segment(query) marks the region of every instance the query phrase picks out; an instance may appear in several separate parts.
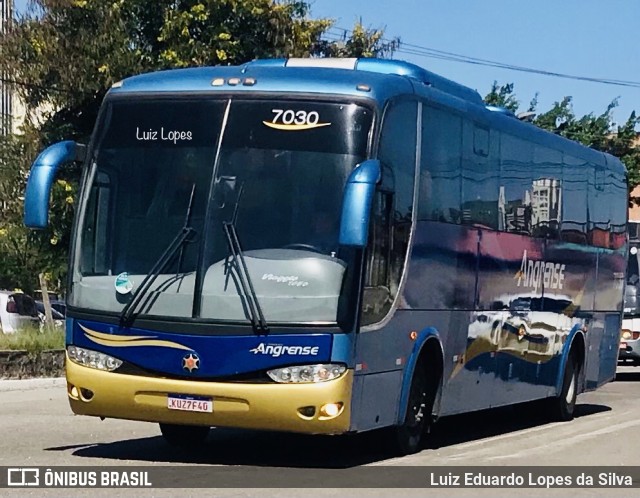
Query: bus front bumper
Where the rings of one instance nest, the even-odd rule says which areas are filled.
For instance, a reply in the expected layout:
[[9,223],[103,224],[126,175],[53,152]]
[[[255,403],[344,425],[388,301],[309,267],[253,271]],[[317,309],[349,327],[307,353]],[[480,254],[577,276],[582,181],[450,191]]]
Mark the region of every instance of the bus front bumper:
[[[75,414],[174,424],[213,426],[284,431],[314,434],[341,434],[349,431],[353,370],[347,370],[340,378],[330,381],[311,384],[268,384],[228,382],[210,382],[169,379],[121,374],[94,369],[74,363],[67,356],[66,361],[67,392],[72,410]],[[168,408],[168,394],[177,394],[207,397],[213,400],[211,413],[183,411]],[[338,414],[334,416],[323,415],[320,408],[329,404],[339,404]],[[314,407],[314,413],[310,415],[310,407]]]

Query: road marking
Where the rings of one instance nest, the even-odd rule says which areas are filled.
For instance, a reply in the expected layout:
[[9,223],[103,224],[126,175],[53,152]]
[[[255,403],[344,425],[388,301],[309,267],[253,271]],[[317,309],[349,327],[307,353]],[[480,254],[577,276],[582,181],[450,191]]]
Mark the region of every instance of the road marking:
[[[488,453],[488,458],[493,458],[491,454],[495,454],[496,448],[492,443],[513,439],[517,439],[517,445],[522,448],[522,439],[531,434],[539,432],[548,431],[548,435],[558,438],[557,429],[563,427],[569,430],[567,434],[563,434],[562,438],[566,440],[573,440],[584,437],[587,434],[597,434],[598,431],[591,432],[587,427],[595,423],[599,426],[606,424],[613,429],[617,425],[608,425],[607,421],[614,419],[621,419],[625,420],[633,416],[631,411],[617,413],[607,412],[591,415],[584,418],[576,419],[570,424],[563,422],[555,422],[496,436],[491,436],[478,440],[448,447],[455,450],[463,450],[446,458],[452,460],[458,460],[472,456],[481,456]],[[538,448],[547,448],[547,442],[543,445],[531,447],[528,451],[534,451]],[[479,445],[483,445],[481,449],[477,450],[471,449]],[[502,455],[496,458],[507,458]],[[491,443],[491,448],[485,447]],[[546,434],[540,436],[541,440]],[[640,421],[632,423],[640,423]]]
[[[520,438],[521,436],[557,427],[566,425],[566,422],[552,422],[541,425],[515,431],[496,436],[490,436],[477,440],[450,446],[452,448],[464,450],[480,445],[485,445],[489,441],[493,442],[514,437]],[[602,421],[607,420],[615,416],[609,412],[605,412],[603,413],[589,415],[585,421],[597,420]],[[572,425],[576,425],[584,419],[580,418],[574,421]]]
[[570,445],[574,445],[577,442],[618,431],[618,430],[625,429],[640,425],[640,420],[633,420],[627,422],[611,425],[605,428],[585,433],[563,438],[554,442],[552,446],[546,444],[527,448],[527,449],[513,453],[487,457],[488,460],[498,460],[508,458],[516,458],[525,455],[531,455],[531,453],[541,450],[548,452],[550,448],[556,450]]

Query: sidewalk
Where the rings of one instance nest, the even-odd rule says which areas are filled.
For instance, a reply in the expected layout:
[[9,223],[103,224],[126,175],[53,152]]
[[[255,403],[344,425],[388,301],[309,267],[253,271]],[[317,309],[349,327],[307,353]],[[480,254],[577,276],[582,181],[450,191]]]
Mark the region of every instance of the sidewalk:
[[55,388],[64,388],[66,385],[66,381],[64,377],[59,377],[57,378],[34,378],[18,380],[0,380],[0,392],[17,391],[22,391],[38,389]]

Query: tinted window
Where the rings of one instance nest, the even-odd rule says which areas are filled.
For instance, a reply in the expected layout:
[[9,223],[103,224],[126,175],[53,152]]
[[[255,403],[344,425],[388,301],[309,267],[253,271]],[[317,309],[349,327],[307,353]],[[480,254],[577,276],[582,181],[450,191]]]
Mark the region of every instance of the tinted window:
[[587,177],[589,183],[587,200],[588,206],[588,238],[590,244],[599,247],[608,248],[610,243],[609,239],[610,203],[613,201],[610,197],[610,192],[605,188],[608,177],[605,173],[604,165],[590,165],[591,170]]
[[562,216],[563,187],[562,182],[562,153],[539,145],[534,145],[533,168],[534,172],[531,189],[531,232],[533,236],[554,239],[558,238]]
[[586,244],[587,222],[587,196],[588,182],[587,180],[591,166],[583,160],[564,154],[563,157],[563,213],[560,238],[565,241],[582,244]]
[[415,175],[417,126],[417,104],[413,102],[402,102],[392,106],[385,113],[379,149],[379,156],[384,168],[383,181],[376,195],[372,210],[373,218],[371,240],[367,256],[368,262],[363,303],[363,324],[378,322],[387,314],[397,294],[407,253],[411,229]]
[[507,232],[526,234],[531,234],[532,222],[532,210],[531,199],[533,180],[532,174],[533,152],[533,145],[527,141],[502,133],[501,140],[501,171],[499,201],[499,209],[504,221],[502,225]]
[[444,110],[423,106],[422,149],[420,173],[419,197],[420,201],[418,214],[420,219],[424,219],[454,223],[461,223],[461,168],[462,146],[462,121],[461,117]]
[[628,209],[626,200],[628,195],[626,182],[624,176],[618,173],[610,172],[611,178],[611,185],[613,200],[610,204],[611,212],[611,248],[617,249],[623,246],[626,242],[626,226],[628,213]]
[[464,128],[462,175],[462,223],[495,229],[499,227],[498,203],[500,166],[499,161],[499,134],[495,131],[490,131],[470,121],[465,121]]

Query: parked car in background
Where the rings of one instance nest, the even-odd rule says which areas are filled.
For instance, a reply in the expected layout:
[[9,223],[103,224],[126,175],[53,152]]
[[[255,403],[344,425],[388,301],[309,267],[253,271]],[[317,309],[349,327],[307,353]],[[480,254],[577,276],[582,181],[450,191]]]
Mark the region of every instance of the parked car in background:
[[40,321],[37,308],[34,299],[30,296],[19,292],[9,291],[0,291],[0,329],[3,334],[12,334],[22,327],[28,326],[39,327]]
[[[66,317],[66,304],[64,300],[60,298],[58,294],[54,292],[48,291],[49,300],[51,307]],[[34,296],[36,303],[43,302],[41,289],[34,292]]]
[[[62,328],[64,325],[65,315],[59,312],[52,304],[52,311],[53,325],[57,328]],[[46,316],[44,303],[41,301],[35,301],[36,308],[38,313],[39,319],[42,325],[44,325]]]

